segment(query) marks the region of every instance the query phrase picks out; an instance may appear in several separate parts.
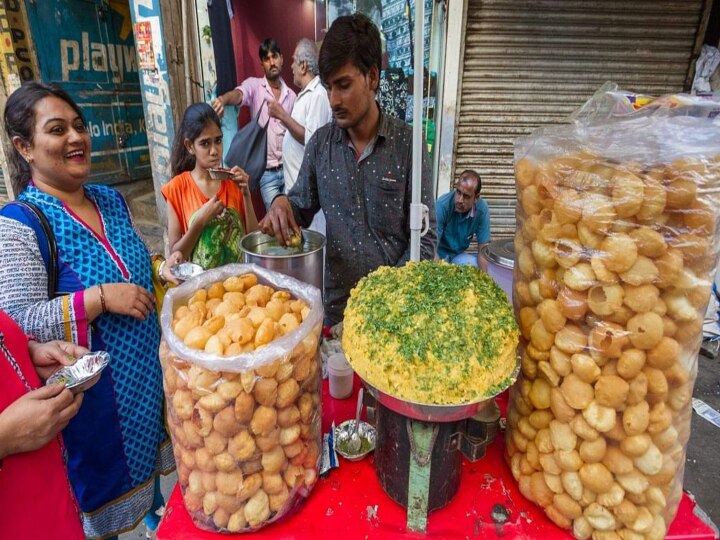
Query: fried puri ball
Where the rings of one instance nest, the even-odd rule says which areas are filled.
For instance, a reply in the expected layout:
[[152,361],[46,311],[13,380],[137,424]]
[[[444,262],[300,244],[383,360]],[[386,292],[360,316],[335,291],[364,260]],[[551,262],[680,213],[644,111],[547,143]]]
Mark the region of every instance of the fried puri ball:
[[277,412],[275,408],[259,405],[255,411],[250,422],[250,427],[252,432],[257,435],[265,435],[274,429],[277,425]]
[[243,502],[253,496],[262,486],[262,476],[259,472],[254,474],[246,475],[243,479],[238,491],[237,497]]
[[244,508],[244,514],[248,524],[252,527],[256,527],[266,521],[270,517],[269,499],[267,494],[262,490],[258,490],[247,502]]
[[241,390],[241,392],[236,397],[234,406],[235,418],[241,424],[245,425],[249,423],[253,417],[255,402],[253,396]]

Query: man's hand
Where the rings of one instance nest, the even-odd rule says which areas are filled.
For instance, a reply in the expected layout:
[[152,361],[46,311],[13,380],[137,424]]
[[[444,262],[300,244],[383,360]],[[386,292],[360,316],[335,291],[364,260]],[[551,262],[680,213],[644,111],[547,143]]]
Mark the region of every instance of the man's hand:
[[13,454],[35,450],[44,446],[63,429],[79,410],[83,397],[82,393],[75,395],[61,384],[40,387],[22,396],[7,407],[0,415],[0,458]]
[[212,108],[214,109],[218,116],[218,117],[222,118],[224,114],[224,111],[225,105],[223,101],[223,96],[218,96],[220,97],[215,98],[211,103]]
[[71,343],[63,341],[52,341],[45,343],[39,343],[34,341],[30,341],[28,347],[31,359],[39,376],[44,380],[54,373],[59,368],[66,365],[72,365],[76,359],[88,353],[89,350]]
[[288,114],[285,110],[277,101],[269,98],[266,102],[268,107],[268,110],[270,117],[279,119],[282,123],[287,123],[286,121]]
[[300,235],[301,231],[295,220],[290,201],[286,196],[280,195],[274,199],[270,208],[265,217],[260,221],[259,226],[260,230],[266,234],[274,236],[281,245],[285,246],[289,244],[291,235],[294,233]]
[[478,244],[477,261],[478,268],[486,272],[488,271],[487,264],[487,260],[482,255],[482,251],[484,247],[488,245],[488,243]]

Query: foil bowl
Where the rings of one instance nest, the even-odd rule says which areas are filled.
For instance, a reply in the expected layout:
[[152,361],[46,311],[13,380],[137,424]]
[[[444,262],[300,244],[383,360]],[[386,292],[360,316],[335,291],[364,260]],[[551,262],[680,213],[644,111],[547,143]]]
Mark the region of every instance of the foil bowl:
[[110,355],[104,351],[98,351],[89,353],[77,359],[74,364],[60,368],[47,379],[46,385],[59,384],[63,384],[75,394],[85,391],[94,385],[100,378],[102,372],[109,363],[110,359]]
[[183,263],[177,264],[170,267],[170,272],[174,277],[180,281],[185,281],[201,274],[205,271],[200,265],[189,262],[185,262]]
[[234,174],[230,170],[222,168],[209,168],[208,171],[212,179],[217,180],[223,180],[230,179],[234,178]]
[[355,420],[351,419],[343,422],[335,427],[334,438],[334,450],[349,461],[359,461],[374,451],[376,444],[376,431],[374,427],[367,422],[361,421],[358,428],[358,432],[361,442],[361,449],[357,452],[350,452],[345,445],[350,439],[355,427]]

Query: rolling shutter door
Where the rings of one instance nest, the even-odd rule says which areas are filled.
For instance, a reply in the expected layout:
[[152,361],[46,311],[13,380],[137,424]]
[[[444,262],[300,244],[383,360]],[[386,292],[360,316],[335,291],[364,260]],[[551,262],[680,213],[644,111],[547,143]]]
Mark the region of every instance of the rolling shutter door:
[[630,2],[623,0],[581,1],[563,0],[469,0],[455,150],[455,178],[464,169],[476,169],[483,179],[482,194],[490,206],[493,238],[512,236],[515,229],[515,193],[513,169],[513,143],[515,138],[529,133],[539,126],[562,123],[606,81],[617,82],[623,89],[654,95],[682,91],[691,61],[702,9],[702,0],[653,1],[649,0]]

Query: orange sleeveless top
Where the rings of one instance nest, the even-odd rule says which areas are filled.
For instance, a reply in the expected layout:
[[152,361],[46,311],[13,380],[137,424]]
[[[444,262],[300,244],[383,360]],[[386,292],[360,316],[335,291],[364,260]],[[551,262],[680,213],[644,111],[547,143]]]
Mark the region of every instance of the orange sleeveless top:
[[[169,205],[171,205],[177,216],[180,223],[183,235],[187,232],[192,215],[209,200],[201,191],[193,179],[189,170],[176,176],[161,188],[161,192]],[[246,228],[246,219],[242,192],[240,187],[231,180],[223,180],[217,196],[224,206],[236,209],[243,218],[243,224]]]

